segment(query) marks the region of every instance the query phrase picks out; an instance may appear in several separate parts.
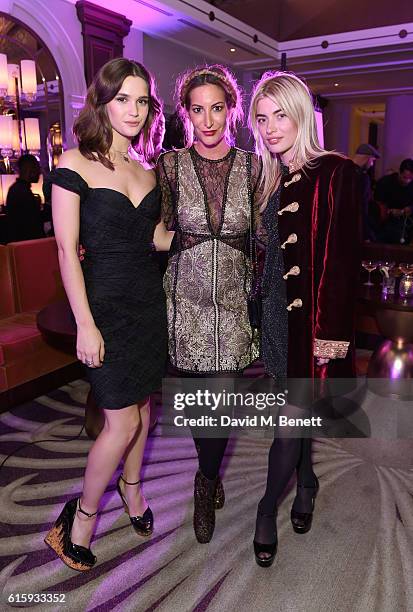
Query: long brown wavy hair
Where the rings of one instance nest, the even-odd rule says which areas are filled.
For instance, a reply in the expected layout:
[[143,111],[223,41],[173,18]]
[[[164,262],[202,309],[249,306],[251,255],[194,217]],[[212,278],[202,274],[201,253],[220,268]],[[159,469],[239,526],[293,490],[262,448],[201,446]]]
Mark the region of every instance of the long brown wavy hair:
[[120,90],[125,79],[129,76],[140,77],[146,82],[148,88],[149,106],[148,116],[144,126],[132,141],[131,145],[145,161],[151,159],[154,155],[152,139],[152,132],[155,126],[157,117],[161,111],[161,106],[157,97],[154,79],[142,64],[125,58],[116,58],[106,63],[98,72],[88,90],[85,104],[74,124],[73,131],[78,141],[79,150],[83,156],[92,161],[99,161],[107,168],[114,170],[114,166],[108,156],[113,139],[112,127],[106,109],[106,104],[113,100]]

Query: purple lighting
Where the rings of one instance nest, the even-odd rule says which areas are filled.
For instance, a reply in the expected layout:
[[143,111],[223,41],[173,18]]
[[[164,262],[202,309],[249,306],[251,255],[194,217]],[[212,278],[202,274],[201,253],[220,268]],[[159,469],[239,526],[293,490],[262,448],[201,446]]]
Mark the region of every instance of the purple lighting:
[[393,363],[391,369],[391,378],[394,379],[398,379],[402,370],[403,366],[403,363],[401,358],[396,358]]
[[[169,7],[154,0],[118,0],[115,5],[113,0],[91,0],[92,3],[104,9],[123,15],[132,21],[132,28],[136,29],[148,34],[164,34],[167,36],[186,29],[177,19],[186,16]],[[77,0],[70,0],[74,5]]]

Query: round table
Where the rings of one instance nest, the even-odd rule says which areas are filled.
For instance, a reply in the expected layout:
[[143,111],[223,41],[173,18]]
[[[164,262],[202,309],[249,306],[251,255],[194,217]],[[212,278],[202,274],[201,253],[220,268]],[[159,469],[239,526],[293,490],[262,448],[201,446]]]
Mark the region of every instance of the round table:
[[376,349],[370,359],[367,374],[368,379],[381,379],[372,385],[375,392],[385,396],[408,397],[412,396],[413,362],[413,298],[403,299],[396,293],[392,295],[382,293],[381,287],[376,285],[371,287],[362,286],[359,297],[359,301],[375,318],[380,333],[385,339]]
[[[77,330],[75,320],[68,301],[63,299],[47,306],[40,311],[37,316],[37,325],[40,331],[47,341],[51,344],[61,349],[76,355],[76,338]],[[93,395],[90,391],[87,398],[85,410],[85,430],[90,439],[96,439],[103,427],[104,421],[104,415],[102,410],[97,407],[93,399]],[[157,419],[155,411],[151,408],[151,415],[149,429],[149,433],[153,430],[157,423]]]

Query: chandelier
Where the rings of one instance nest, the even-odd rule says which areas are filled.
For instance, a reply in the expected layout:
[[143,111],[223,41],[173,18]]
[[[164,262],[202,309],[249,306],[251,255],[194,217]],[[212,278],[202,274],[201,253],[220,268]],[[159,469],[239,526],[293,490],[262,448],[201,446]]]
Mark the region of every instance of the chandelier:
[[6,170],[10,173],[10,158],[17,158],[21,153],[26,152],[36,155],[40,154],[40,138],[39,119],[32,117],[21,118],[21,110],[23,106],[29,106],[36,100],[37,88],[36,65],[33,60],[21,60],[20,64],[7,64],[7,56],[0,52],[0,150]]

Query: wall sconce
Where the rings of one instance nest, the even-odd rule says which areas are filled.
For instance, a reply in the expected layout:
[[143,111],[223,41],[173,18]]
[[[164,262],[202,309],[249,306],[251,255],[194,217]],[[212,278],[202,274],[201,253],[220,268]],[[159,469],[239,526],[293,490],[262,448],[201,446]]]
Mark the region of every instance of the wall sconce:
[[30,104],[36,99],[37,88],[36,66],[34,60],[21,60],[21,85],[22,93],[27,102]]
[[0,116],[0,152],[3,157],[6,170],[10,173],[10,163],[9,158],[13,156],[17,157],[23,152],[28,151],[35,155],[40,155],[40,139],[39,120],[35,118],[27,118],[23,121],[21,115],[21,108],[24,104],[29,105],[36,100],[37,90],[37,82],[36,65],[33,60],[21,60],[20,64],[7,64],[7,54],[0,54],[0,94],[2,111],[7,114]]
[[24,118],[24,130],[26,138],[26,148],[31,154],[35,155],[39,155],[41,147],[40,141],[40,137],[39,120],[36,118]]
[[0,57],[0,97],[3,98],[7,95],[8,85],[8,77],[7,56],[1,52]]
[[[17,99],[18,89],[21,90],[20,70],[18,64],[8,64],[8,89],[7,93],[6,100],[12,104],[16,104]],[[18,82],[16,86],[16,84],[16,78]]]
[[3,205],[5,205],[6,204],[7,196],[9,189],[14,183],[18,177],[18,175],[12,174],[3,174],[0,176],[1,182],[3,201]]
[[13,118],[9,115],[0,115],[0,145],[1,155],[4,157],[10,157],[13,153]]

